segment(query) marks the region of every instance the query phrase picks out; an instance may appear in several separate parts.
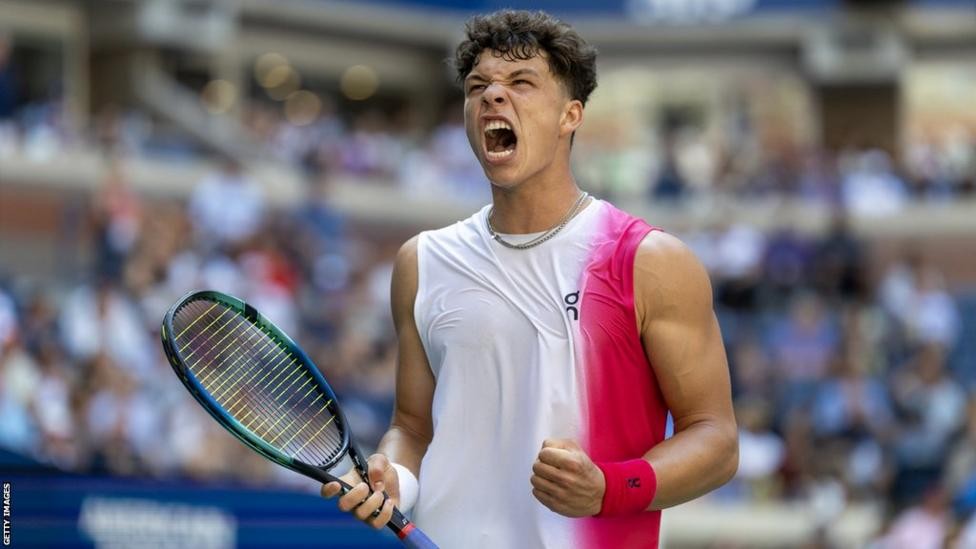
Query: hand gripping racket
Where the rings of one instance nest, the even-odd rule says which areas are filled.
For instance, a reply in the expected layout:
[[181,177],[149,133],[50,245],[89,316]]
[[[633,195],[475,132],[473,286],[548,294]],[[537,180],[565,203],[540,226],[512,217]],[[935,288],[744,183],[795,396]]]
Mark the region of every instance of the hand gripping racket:
[[[164,318],[161,336],[163,346],[169,361],[180,380],[201,405],[224,427],[245,444],[268,459],[323,483],[339,481],[345,494],[352,487],[328,472],[348,454],[360,475],[367,479],[367,464],[353,443],[345,420],[334,393],[318,369],[294,341],[245,302],[219,292],[201,291],[188,294],[173,305]],[[394,531],[406,547],[424,549],[438,547],[395,508],[388,527]]]

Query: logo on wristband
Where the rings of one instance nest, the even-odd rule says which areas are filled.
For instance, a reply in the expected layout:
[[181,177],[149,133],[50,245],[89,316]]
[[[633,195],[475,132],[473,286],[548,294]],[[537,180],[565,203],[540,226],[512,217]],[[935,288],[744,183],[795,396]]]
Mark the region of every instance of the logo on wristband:
[[614,462],[596,462],[598,466],[604,474],[606,482],[606,489],[603,496],[601,511],[596,515],[600,517],[623,516],[644,512],[654,499],[656,488],[656,477],[652,466],[643,457],[629,460]]

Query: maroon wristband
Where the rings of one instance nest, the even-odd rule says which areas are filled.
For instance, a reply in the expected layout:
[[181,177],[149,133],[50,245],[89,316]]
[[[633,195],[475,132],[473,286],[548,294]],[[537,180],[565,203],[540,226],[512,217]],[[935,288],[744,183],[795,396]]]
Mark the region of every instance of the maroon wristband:
[[606,486],[601,509],[596,516],[601,517],[606,517],[630,515],[645,511],[654,498],[657,486],[656,474],[652,466],[644,459],[634,459],[629,461],[611,462],[597,462],[596,464],[604,474]]

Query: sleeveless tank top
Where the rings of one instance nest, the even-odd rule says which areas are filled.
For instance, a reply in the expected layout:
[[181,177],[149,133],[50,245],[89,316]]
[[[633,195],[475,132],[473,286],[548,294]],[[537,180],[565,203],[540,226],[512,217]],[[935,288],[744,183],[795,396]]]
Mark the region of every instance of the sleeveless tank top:
[[421,464],[419,497],[412,514],[418,526],[443,548],[657,548],[661,512],[647,512],[628,517],[571,519],[551,512],[531,494],[531,468],[545,438],[568,438],[577,441],[594,461],[637,459],[664,438],[667,410],[640,340],[634,306],[633,261],[640,241],[654,228],[600,200],[594,200],[550,240],[530,250],[511,250],[494,241],[486,229],[487,206],[469,218],[446,228],[421,233],[418,240],[419,285],[414,308],[415,320],[436,382],[432,406],[434,435]]

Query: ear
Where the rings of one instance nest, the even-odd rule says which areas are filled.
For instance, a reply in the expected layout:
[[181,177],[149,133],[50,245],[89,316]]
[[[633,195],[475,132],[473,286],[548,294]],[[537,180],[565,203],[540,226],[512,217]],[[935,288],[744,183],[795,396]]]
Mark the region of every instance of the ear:
[[572,100],[567,103],[561,116],[559,132],[560,137],[571,135],[575,132],[582,123],[583,119],[584,108],[582,102],[578,100]]

